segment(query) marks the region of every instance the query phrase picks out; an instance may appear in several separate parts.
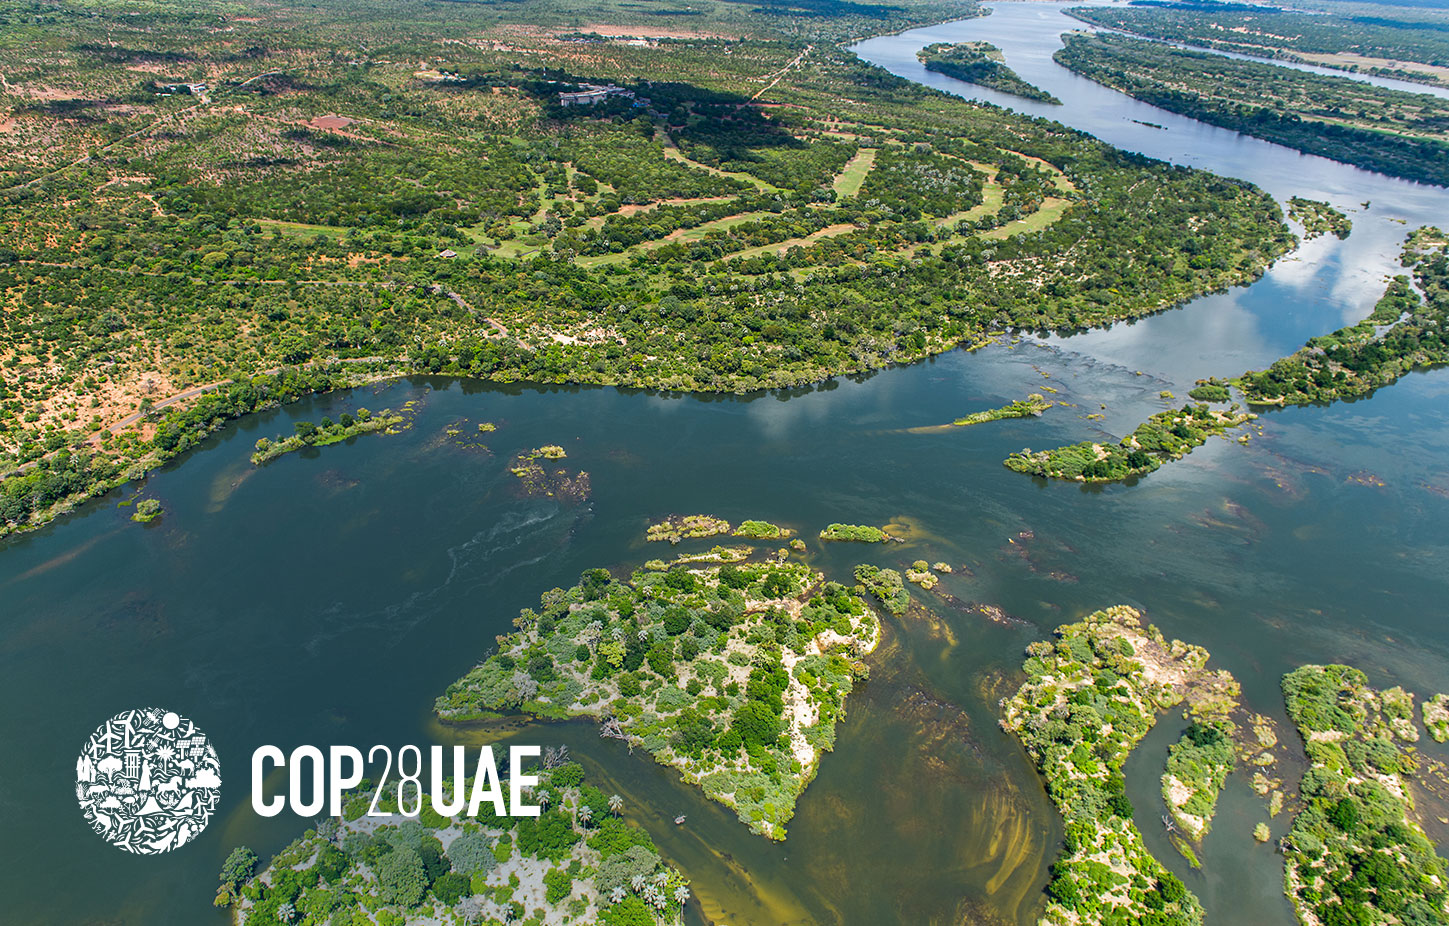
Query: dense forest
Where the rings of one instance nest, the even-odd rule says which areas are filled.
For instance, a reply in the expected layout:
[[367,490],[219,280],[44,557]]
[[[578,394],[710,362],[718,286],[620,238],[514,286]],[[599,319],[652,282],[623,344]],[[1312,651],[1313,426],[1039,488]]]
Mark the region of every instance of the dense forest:
[[1178,49],[1159,42],[1107,34],[1071,34],[1053,58],[1064,67],[1142,101],[1194,119],[1380,173],[1427,183],[1449,186],[1449,101],[1432,95],[1391,90],[1348,78],[1322,75],[1275,65],[1230,58],[1218,54]]
[[[964,101],[896,78],[835,47],[761,29],[750,39],[699,34],[629,41],[546,30],[511,36],[508,51],[452,37],[494,21],[492,8],[466,6],[455,23],[416,10],[407,39],[379,29],[373,14],[284,8],[261,23],[224,13],[230,45],[210,40],[215,17],[52,10],[0,40],[12,130],[0,135],[0,459],[0,533],[32,524],[176,455],[225,419],[301,393],[411,372],[454,373],[502,382],[587,383],[723,392],[789,387],[919,359],[1005,329],[1073,329],[1163,310],[1203,292],[1252,280],[1293,242],[1273,200],[1249,185],[1123,153],[1063,126]],[[561,95],[587,85],[613,87],[593,106],[561,106]],[[419,69],[420,47],[442,39],[445,52]],[[855,100],[846,118],[837,104],[842,85]],[[359,55],[357,37],[372,36],[377,47]]]
[[1283,676],[1282,688],[1289,716],[1297,727],[1310,760],[1300,788],[1303,805],[1283,843],[1285,887],[1301,922],[1363,926],[1397,923],[1441,923],[1449,914],[1449,863],[1439,856],[1415,817],[1414,802],[1404,777],[1417,765],[1408,745],[1420,737],[1413,723],[1413,696],[1399,688],[1375,690],[1361,671],[1345,665],[1310,665]]

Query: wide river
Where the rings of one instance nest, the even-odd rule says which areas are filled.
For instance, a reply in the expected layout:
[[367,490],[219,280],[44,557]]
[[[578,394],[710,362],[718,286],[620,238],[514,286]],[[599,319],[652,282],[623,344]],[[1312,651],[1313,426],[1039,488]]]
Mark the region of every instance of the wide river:
[[[864,42],[860,55],[909,79],[1060,120],[1124,148],[1255,182],[1276,196],[1325,197],[1353,217],[1350,239],[1317,239],[1283,260],[1261,281],[1149,319],[1075,336],[986,348],[794,394],[721,399],[590,389],[509,388],[425,378],[329,396],[242,420],[147,482],[167,512],[152,528],[132,523],[117,494],[0,549],[0,739],[1,896],[5,923],[186,924],[225,922],[210,906],[221,859],[240,841],[267,856],[305,827],[297,818],[258,819],[248,807],[246,759],[257,745],[449,743],[457,735],[431,722],[430,704],[540,594],[599,564],[625,570],[661,553],[642,542],[645,523],[672,512],[772,519],[812,536],[829,521],[909,525],[909,546],[810,545],[816,566],[840,579],[858,562],[946,561],[958,567],[943,585],[957,600],[997,605],[1015,619],[1005,624],[938,603],[935,620],[890,621],[889,640],[781,845],[764,842],[667,771],[580,723],[526,727],[518,742],[569,745],[694,882],[690,920],[745,924],[1034,923],[1061,830],[1020,746],[997,728],[997,701],[1018,683],[1023,648],[1062,622],[1116,602],[1140,606],[1167,634],[1204,645],[1242,681],[1249,706],[1284,721],[1277,679],[1302,662],[1344,660],[1422,695],[1449,688],[1449,373],[1414,374],[1365,401],[1264,414],[1250,445],[1218,440],[1135,485],[1094,489],[1033,481],[999,465],[1008,452],[1124,432],[1202,376],[1258,367],[1369,311],[1408,229],[1449,219],[1449,193],[1306,156],[1157,110],[1070,74],[1050,61],[1061,33],[1081,26],[1054,4],[998,4],[990,16]],[[122,708],[160,704],[197,720],[219,747],[226,784],[218,817],[198,841],[162,857],[127,857],[87,832],[73,794],[75,759],[89,731]],[[1165,844],[1156,779],[1176,722],[1155,729],[1129,765],[1129,789],[1151,846],[1201,896],[1212,924],[1291,924],[1277,855],[1248,836],[1265,811],[1242,774],[1233,776],[1195,872]],[[1021,75],[1064,100],[1061,107],[1028,104],[924,71],[914,53],[931,41],[991,40]],[[418,401],[413,428],[251,467],[252,442],[349,409],[395,407]],[[591,473],[593,497],[580,505],[522,496],[507,464],[515,451],[561,443],[571,465]],[[1067,403],[1041,418],[946,431],[912,431],[1051,387]],[[456,442],[489,420],[488,451]],[[1302,770],[1288,726],[1288,778]]]

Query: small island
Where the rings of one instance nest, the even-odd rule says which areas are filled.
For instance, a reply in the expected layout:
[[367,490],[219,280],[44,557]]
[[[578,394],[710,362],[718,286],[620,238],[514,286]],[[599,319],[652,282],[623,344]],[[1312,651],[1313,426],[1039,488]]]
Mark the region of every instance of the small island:
[[1157,413],[1116,444],[1087,441],[1046,451],[1033,452],[1029,449],[1013,454],[1004,461],[1004,465],[1017,472],[1044,477],[1089,482],[1117,481],[1155,471],[1165,462],[1180,459],[1213,436],[1220,435],[1252,419],[1254,415],[1238,411],[1236,406],[1223,412],[1200,404]]
[[779,526],[766,521],[756,520],[745,520],[734,530],[733,536],[759,540],[776,540],[790,537],[795,533],[792,529]]
[[366,786],[349,796],[342,819],[326,817],[278,853],[259,874],[257,856],[245,846],[234,849],[222,867],[216,906],[232,908],[234,924],[374,924],[388,926],[422,922],[468,924],[526,922],[544,926],[597,922],[606,926],[650,926],[677,923],[690,896],[689,883],[681,873],[664,862],[648,833],[624,820],[622,797],[608,796],[586,781],[580,764],[559,760],[567,751],[550,749],[530,798],[544,809],[538,818],[495,816],[488,805],[478,819],[442,817],[427,804],[414,819],[397,813],[396,794],[378,801],[386,816],[366,817],[371,797]]
[[1352,221],[1343,213],[1326,202],[1294,196],[1289,199],[1287,213],[1289,217],[1304,226],[1304,240],[1310,240],[1330,232],[1340,239],[1346,239],[1352,231]]
[[885,542],[893,539],[883,528],[867,525],[852,525],[833,523],[819,533],[820,540],[836,542],[861,542],[872,543]]
[[295,433],[292,437],[257,440],[251,462],[256,465],[261,465],[289,453],[308,447],[318,447],[340,442],[362,434],[381,432],[396,433],[398,427],[407,421],[405,416],[386,410],[375,415],[365,408],[359,408],[355,415],[344,412],[336,423],[325,416],[320,424],[300,420],[294,424]]
[[1449,740],[1449,694],[1440,693],[1424,700],[1421,705],[1422,717],[1423,722],[1431,738],[1436,742],[1442,743]]
[[1008,405],[971,414],[952,421],[954,427],[966,427],[991,421],[1015,418],[1038,417],[1055,403],[1034,392],[1024,400],[1017,400]]
[[957,44],[939,43],[930,45],[918,52],[918,57],[927,69],[964,81],[1034,101],[1060,105],[1059,99],[1022,79],[1007,65],[1000,49],[987,42],[976,41]]
[[[1003,702],[1002,728],[1018,736],[1046,781],[1048,793],[1066,822],[1064,855],[1053,865],[1043,925],[1056,926],[1113,922],[1197,924],[1203,919],[1199,900],[1148,851],[1134,822],[1122,772],[1124,762],[1161,713],[1188,699],[1190,715],[1223,719],[1237,706],[1238,686],[1229,674],[1205,669],[1209,654],[1202,648],[1166,639],[1133,608],[1119,606],[1092,613],[1082,621],[1057,628],[1057,641],[1031,643],[1023,668],[1028,678],[1016,694]],[[1216,800],[1215,775],[1204,775],[1197,808],[1209,816]],[[1171,760],[1168,773],[1176,778]]]
[[131,516],[131,520],[140,523],[150,523],[156,520],[164,513],[161,503],[155,499],[147,498],[139,501],[136,505],[136,510]]
[[1345,665],[1307,665],[1283,676],[1282,687],[1288,714],[1300,733],[1310,764],[1300,787],[1303,806],[1282,846],[1285,862],[1285,889],[1301,923],[1441,923],[1449,919],[1449,863],[1440,857],[1415,818],[1412,793],[1405,776],[1416,762],[1399,743],[1416,741],[1412,696],[1400,689],[1374,690],[1361,671]]
[[498,651],[450,687],[436,703],[437,714],[446,722],[486,721],[515,710],[547,718],[595,717],[606,733],[641,747],[735,812],[753,832],[782,840],[797,799],[816,773],[822,753],[833,748],[836,723],[844,716],[846,696],[868,671],[862,659],[879,643],[881,627],[861,597],[797,562],[770,562],[638,571],[626,582],[601,569],[587,570],[574,588],[545,593],[538,612],[526,608],[515,622],[518,631],[499,638]]
[[731,533],[731,526],[729,522],[709,515],[698,514],[685,516],[670,516],[660,523],[649,525],[646,530],[646,539],[651,542],[666,541],[676,544],[686,539],[704,538]]

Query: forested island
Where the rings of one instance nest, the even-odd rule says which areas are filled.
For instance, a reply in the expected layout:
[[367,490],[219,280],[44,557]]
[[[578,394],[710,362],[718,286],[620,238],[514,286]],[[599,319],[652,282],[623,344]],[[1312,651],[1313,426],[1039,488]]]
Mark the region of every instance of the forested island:
[[1296,670],[1283,677],[1282,688],[1289,715],[1301,735],[1310,763],[1300,789],[1304,805],[1283,843],[1286,891],[1302,923],[1378,924],[1444,922],[1449,916],[1449,863],[1440,857],[1415,818],[1412,795],[1404,776],[1416,763],[1402,744],[1419,740],[1413,721],[1413,697],[1399,688],[1375,690],[1361,671],[1344,665],[1311,665]]
[[1016,400],[1008,405],[969,414],[953,421],[951,426],[966,427],[993,421],[1015,418],[1038,417],[1054,404],[1040,394],[1032,393],[1024,400]]
[[[542,766],[528,770],[541,779],[529,796],[544,809],[538,818],[497,816],[487,801],[479,818],[441,816],[427,803],[414,818],[400,815],[395,793],[377,802],[381,817],[366,816],[373,795],[367,782],[348,797],[342,818],[325,817],[273,857],[260,872],[256,855],[244,846],[234,850],[223,865],[216,905],[232,908],[235,926],[394,926],[423,921],[475,926],[518,922],[546,926],[585,922],[613,926],[652,926],[679,922],[690,897],[689,880],[662,859],[648,833],[623,819],[624,803],[620,795],[606,795],[586,780],[582,767],[551,747]],[[466,779],[458,783],[467,793],[473,781]]]
[[[1053,865],[1044,924],[1142,923],[1147,924],[1201,924],[1203,910],[1197,898],[1148,851],[1133,820],[1133,806],[1124,791],[1122,767],[1128,755],[1163,712],[1189,698],[1194,712],[1213,719],[1211,728],[1195,722],[1185,736],[1190,741],[1209,738],[1200,730],[1219,730],[1236,703],[1238,686],[1229,674],[1206,670],[1207,651],[1175,641],[1169,643],[1132,608],[1120,606],[1093,613],[1079,622],[1059,627],[1056,641],[1033,643],[1023,667],[1028,679],[1014,696],[1003,702],[1002,727],[1018,736],[1046,781],[1047,791],[1066,821],[1064,855]],[[1192,793],[1192,812],[1209,820],[1232,754],[1229,744],[1226,760],[1213,756],[1202,775],[1184,770],[1191,760],[1180,745],[1169,761],[1164,789],[1184,787]]]
[[374,416],[367,408],[359,408],[355,416],[351,413],[343,413],[335,423],[326,417],[318,424],[306,421],[295,422],[295,434],[289,437],[261,438],[256,441],[251,461],[258,466],[283,455],[308,447],[319,447],[341,442],[363,434],[380,432],[392,433],[407,421],[406,417],[386,410]]
[[1405,275],[1392,279],[1370,315],[1359,323],[1309,340],[1303,348],[1260,371],[1249,371],[1231,381],[1253,405],[1299,405],[1359,397],[1394,382],[1408,372],[1449,362],[1449,245],[1440,229],[1427,226],[1410,234],[1403,253],[1403,265],[1413,270],[1415,287]]
[[[1254,728],[1251,740],[1242,733],[1239,685],[1227,671],[1206,669],[1208,654],[1199,647],[1166,639],[1134,609],[1118,605],[1057,629],[1055,641],[1030,644],[1023,667],[1028,679],[1003,705],[1002,727],[1020,738],[1066,822],[1064,855],[1053,865],[1044,924],[1192,924],[1204,921],[1199,900],[1145,848],[1124,789],[1122,767],[1128,755],[1164,711],[1186,701],[1186,729],[1169,751],[1161,783],[1173,843],[1197,865],[1190,847],[1208,831],[1221,790],[1239,755],[1256,769],[1254,788],[1269,799],[1269,815],[1277,814],[1284,798],[1260,773],[1274,762],[1271,722],[1260,714],[1243,717]],[[1419,763],[1405,745],[1418,741],[1412,694],[1398,688],[1375,690],[1361,671],[1344,665],[1306,665],[1282,678],[1284,702],[1309,755],[1291,831],[1279,844],[1285,860],[1285,892],[1304,925],[1438,923],[1449,913],[1449,867],[1416,821],[1409,776]],[[1267,840],[1267,824],[1259,824],[1253,838]],[[1432,700],[1436,719],[1446,696]]]
[[1017,472],[1044,477],[1092,482],[1116,481],[1153,472],[1167,462],[1180,459],[1213,436],[1221,435],[1255,417],[1237,409],[1221,410],[1198,404],[1156,413],[1117,443],[1088,441],[1044,451],[1021,450],[1004,460],[1004,465]]
[[[801,20],[706,1],[698,14],[726,31],[644,41],[563,35],[545,28],[507,36],[506,50],[481,40],[504,14],[481,3],[418,12],[401,47],[383,16],[333,4],[277,7],[258,20],[201,5],[190,14],[57,8],[37,22],[4,21],[36,40],[0,48],[0,70],[10,87],[0,157],[0,288],[8,297],[0,346],[0,533],[34,526],[193,447],[226,420],[308,394],[410,373],[447,373],[501,382],[594,383],[720,393],[793,386],[924,358],[1007,328],[1078,328],[1159,311],[1202,293],[1252,280],[1293,242],[1273,200],[1247,184],[1122,153],[1080,132],[926,89],[864,64],[834,41],[943,15],[945,6],[852,4]],[[591,105],[562,105],[585,85],[605,88]],[[224,19],[230,45],[215,43],[211,28]]]
[[497,652],[447,689],[435,706],[440,717],[452,723],[486,720],[508,710],[546,717],[594,716],[616,736],[640,747],[733,810],[752,831],[783,840],[798,797],[815,775],[823,752],[833,749],[836,726],[855,681],[869,674],[863,660],[881,640],[877,617],[850,588],[826,580],[807,566],[780,558],[764,562],[639,570],[626,582],[601,569],[588,570],[573,588],[545,593],[538,611],[526,608],[515,622],[518,631],[500,638]]
[[1075,72],[1152,105],[1211,124],[1380,173],[1427,183],[1449,186],[1449,100],[1432,95],[1389,89],[1344,77],[1329,76],[1207,52],[1179,49],[1160,42],[1110,34],[1069,34],[1053,59]]
[[918,57],[926,68],[966,82],[973,83],[1029,100],[1060,105],[1061,100],[1022,79],[1007,65],[1000,49],[988,42],[967,42],[958,44],[940,43],[932,44],[918,52]]
[[1304,239],[1309,240],[1326,233],[1331,233],[1340,239],[1346,239],[1352,231],[1352,222],[1345,214],[1335,209],[1327,202],[1295,196],[1289,198],[1287,211],[1290,218],[1303,225],[1305,230]]

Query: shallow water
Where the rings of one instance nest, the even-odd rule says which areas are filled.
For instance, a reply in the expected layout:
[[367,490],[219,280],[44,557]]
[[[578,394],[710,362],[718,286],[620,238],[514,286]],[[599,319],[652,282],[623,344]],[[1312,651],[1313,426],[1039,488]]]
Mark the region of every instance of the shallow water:
[[[220,861],[240,841],[266,855],[299,834],[303,820],[255,818],[246,800],[246,759],[257,745],[468,742],[431,720],[431,700],[485,654],[519,609],[593,565],[627,569],[661,552],[642,540],[645,523],[672,512],[772,519],[811,537],[828,522],[908,522],[914,539],[908,546],[809,545],[814,564],[840,579],[859,561],[895,566],[920,558],[958,566],[940,587],[960,601],[995,604],[1020,622],[1000,624],[918,592],[932,613],[897,620],[782,845],[761,840],[666,769],[577,723],[526,727],[518,742],[569,745],[694,881],[693,918],[736,924],[1033,922],[1061,829],[1021,748],[996,728],[997,700],[1015,688],[1023,647],[1064,621],[1115,602],[1138,605],[1168,634],[1204,645],[1241,680],[1248,704],[1283,721],[1277,678],[1301,662],[1343,660],[1425,695],[1449,679],[1449,374],[1415,374],[1366,401],[1269,413],[1249,446],[1217,440],[1132,487],[1037,483],[999,465],[1008,452],[1124,431],[1205,374],[1237,374],[1369,311],[1407,227],[1445,215],[1446,191],[1375,176],[1164,114],[1069,74],[1049,61],[1059,33],[1075,26],[1052,5],[1001,5],[991,17],[865,42],[860,54],[907,76],[969,94],[977,89],[920,69],[913,52],[931,41],[992,40],[1022,75],[1068,102],[1041,109],[1117,144],[1349,207],[1372,198],[1348,242],[1320,239],[1282,262],[1259,283],[1111,330],[987,348],[792,394],[716,399],[594,389],[531,389],[426,377],[312,400],[240,421],[148,481],[167,514],[143,528],[109,497],[43,531],[0,545],[0,694],[13,707],[0,718],[0,740],[13,760],[0,766],[0,826],[10,863],[0,868],[6,923],[222,923],[209,906]],[[74,758],[88,732],[119,709],[156,703],[192,717],[217,743],[226,782],[219,816],[197,842],[161,858],[129,858],[87,833],[73,796]],[[1173,729],[1155,730],[1129,768],[1129,788],[1152,846],[1202,896],[1212,924],[1290,923],[1277,857],[1246,835],[1266,811],[1236,775],[1194,873],[1161,840],[1156,777]],[[253,441],[347,409],[395,407],[421,401],[413,429],[288,456],[256,471],[246,461]],[[507,463],[516,451],[561,443],[569,466],[591,473],[593,498],[578,505],[522,496]],[[1046,387],[1067,403],[1039,417],[932,433],[909,433]],[[485,451],[457,445],[484,420],[498,423]]]

